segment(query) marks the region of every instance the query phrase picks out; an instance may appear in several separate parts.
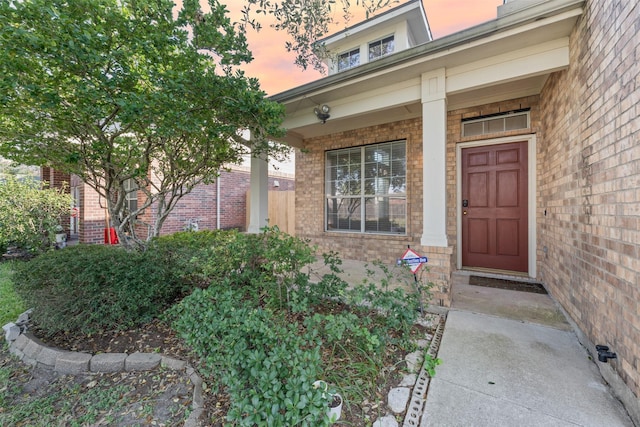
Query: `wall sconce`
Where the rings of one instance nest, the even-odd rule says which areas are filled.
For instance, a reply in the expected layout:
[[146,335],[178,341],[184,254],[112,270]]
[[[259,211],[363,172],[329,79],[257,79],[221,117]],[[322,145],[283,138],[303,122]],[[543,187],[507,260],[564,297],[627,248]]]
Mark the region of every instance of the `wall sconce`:
[[314,112],[317,117],[323,124],[327,122],[325,121],[330,118],[330,113],[329,115],[330,108],[328,105],[324,104],[324,105],[314,108]]

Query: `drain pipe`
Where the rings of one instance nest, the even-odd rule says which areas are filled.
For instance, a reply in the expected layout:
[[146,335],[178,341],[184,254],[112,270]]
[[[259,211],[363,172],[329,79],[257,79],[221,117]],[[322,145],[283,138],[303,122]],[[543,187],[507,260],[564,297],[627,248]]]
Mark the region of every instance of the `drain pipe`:
[[610,350],[608,346],[604,345],[596,345],[596,349],[598,353],[598,359],[600,362],[607,363],[609,358],[610,359],[616,359],[618,355],[614,352],[608,351]]
[[221,195],[220,191],[221,187],[220,181],[221,181],[222,172],[220,169],[218,172],[218,176],[216,180],[216,227],[219,231],[220,230],[221,224],[220,216],[221,210]]

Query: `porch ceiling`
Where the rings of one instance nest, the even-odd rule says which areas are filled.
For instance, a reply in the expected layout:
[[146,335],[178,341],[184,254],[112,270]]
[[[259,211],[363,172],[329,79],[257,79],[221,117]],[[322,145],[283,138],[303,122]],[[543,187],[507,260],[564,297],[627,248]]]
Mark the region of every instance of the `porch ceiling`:
[[[405,119],[419,117],[422,112],[421,75],[444,67],[447,78],[447,105],[450,110],[468,106],[531,95],[539,93],[550,73],[568,66],[568,36],[582,12],[582,1],[548,1],[555,9],[534,14],[530,11],[516,13],[378,60],[344,72],[336,74],[273,96],[272,99],[283,103],[286,108],[285,127],[289,130],[285,141],[299,147],[304,139],[347,130]],[[314,115],[313,108],[326,103],[331,107],[331,116],[324,125]]]

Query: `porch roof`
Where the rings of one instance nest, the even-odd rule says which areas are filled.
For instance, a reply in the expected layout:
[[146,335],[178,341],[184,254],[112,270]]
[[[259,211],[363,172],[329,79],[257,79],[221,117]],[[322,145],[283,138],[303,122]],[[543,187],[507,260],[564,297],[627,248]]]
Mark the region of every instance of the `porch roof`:
[[[569,63],[569,34],[583,11],[584,0],[547,0],[522,9],[510,11],[493,20],[427,43],[390,55],[379,60],[299,86],[272,96],[271,99],[284,104],[286,108],[285,127],[289,130],[284,140],[297,147],[304,139],[331,133],[421,116],[422,74],[445,68],[447,104],[449,109],[453,109],[520,97],[539,93],[549,74],[567,67]],[[327,103],[331,108],[331,118],[323,125],[313,114],[314,107]]]

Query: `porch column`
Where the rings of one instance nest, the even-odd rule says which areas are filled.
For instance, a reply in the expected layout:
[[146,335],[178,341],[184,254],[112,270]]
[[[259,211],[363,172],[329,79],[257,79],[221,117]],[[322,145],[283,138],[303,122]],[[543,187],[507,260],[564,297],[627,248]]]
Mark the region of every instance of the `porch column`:
[[265,156],[255,157],[251,156],[251,163],[250,190],[250,218],[248,232],[256,234],[260,232],[260,229],[268,225],[268,162]]
[[421,246],[448,247],[446,229],[446,128],[447,114],[445,77],[445,69],[441,68],[422,75],[422,106],[423,128],[423,232],[421,240]]

